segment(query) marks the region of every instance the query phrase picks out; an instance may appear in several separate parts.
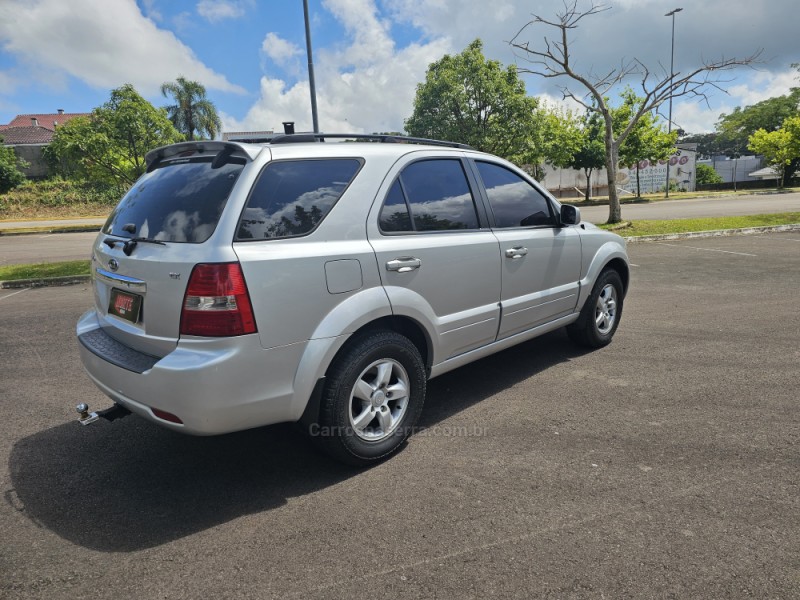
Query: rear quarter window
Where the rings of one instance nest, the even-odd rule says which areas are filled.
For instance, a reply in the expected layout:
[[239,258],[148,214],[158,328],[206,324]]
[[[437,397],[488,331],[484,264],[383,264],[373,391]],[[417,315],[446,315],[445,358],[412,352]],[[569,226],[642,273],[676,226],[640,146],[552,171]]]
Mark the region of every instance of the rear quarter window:
[[308,234],[321,222],[334,206],[361,168],[362,160],[354,159],[317,159],[277,161],[266,166],[254,186],[241,217],[236,237],[236,241],[260,240],[290,237]]

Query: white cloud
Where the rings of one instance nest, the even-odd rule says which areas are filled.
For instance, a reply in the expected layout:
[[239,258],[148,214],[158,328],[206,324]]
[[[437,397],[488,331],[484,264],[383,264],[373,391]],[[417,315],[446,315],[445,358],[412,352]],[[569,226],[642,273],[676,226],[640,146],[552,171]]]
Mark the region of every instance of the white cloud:
[[[342,25],[346,33],[346,40],[334,49],[323,49],[315,54],[315,74],[320,130],[325,131],[345,131],[359,133],[378,131],[403,130],[403,120],[411,114],[416,84],[423,80],[428,65],[451,49],[447,38],[440,38],[424,44],[416,43],[398,50],[390,34],[390,22],[380,19],[374,0],[327,0],[322,4]],[[312,130],[309,84],[304,80],[291,84],[279,78],[263,76],[260,83],[260,98],[241,121],[223,115],[224,130],[281,130],[281,123],[288,120],[295,121],[297,130]]]
[[744,106],[753,104],[770,98],[787,94],[791,88],[800,85],[797,79],[799,73],[793,69],[780,72],[760,71],[749,77],[747,82],[743,84],[733,85],[728,88],[729,95],[737,100],[737,105]]
[[273,32],[269,32],[265,37],[262,44],[262,51],[273,61],[280,66],[287,66],[293,58],[303,52],[300,47],[282,38]]
[[238,1],[232,0],[201,0],[197,5],[197,11],[200,15],[211,23],[215,23],[227,19],[233,19],[238,18],[244,15],[246,11],[246,7],[253,3],[245,0]]
[[243,89],[229,82],[225,76],[206,67],[193,52],[170,32],[160,28],[150,19],[144,17],[134,0],[106,0],[100,10],[93,0],[72,0],[68,3],[61,0],[5,0],[4,12],[11,16],[0,20],[0,41],[5,51],[39,68],[65,72],[91,85],[99,87],[116,87],[128,81],[146,95],[156,94],[161,83],[174,79],[180,75],[200,82],[210,89],[241,93]]
[[14,92],[17,87],[18,83],[18,79],[9,72],[5,71],[0,71],[0,89],[9,94]]

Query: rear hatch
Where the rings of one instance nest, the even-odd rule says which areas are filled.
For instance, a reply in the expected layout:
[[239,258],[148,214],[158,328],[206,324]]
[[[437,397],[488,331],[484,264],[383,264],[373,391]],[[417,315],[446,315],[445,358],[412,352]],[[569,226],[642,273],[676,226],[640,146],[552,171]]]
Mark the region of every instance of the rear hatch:
[[95,243],[92,259],[96,312],[106,333],[127,346],[160,358],[174,349],[180,336],[181,311],[187,284],[195,264],[236,260],[230,241],[214,243],[214,234],[232,191],[246,165],[261,149],[220,142],[181,143],[148,153],[148,170],[134,185],[110,215]]

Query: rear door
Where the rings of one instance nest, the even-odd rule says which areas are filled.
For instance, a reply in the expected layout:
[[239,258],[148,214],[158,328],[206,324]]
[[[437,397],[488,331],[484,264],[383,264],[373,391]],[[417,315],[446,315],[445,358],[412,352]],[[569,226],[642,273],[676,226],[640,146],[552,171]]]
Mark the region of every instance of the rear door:
[[477,159],[474,164],[485,189],[495,236],[499,241],[502,278],[501,295],[502,314],[498,334],[498,340],[572,313],[577,305],[581,264],[581,241],[576,227],[562,227],[558,224],[552,204],[543,193],[518,173],[505,165]]
[[[96,310],[106,333],[128,346],[152,355],[163,356],[176,346],[179,335],[181,310],[187,283],[194,265],[201,262],[223,262],[236,259],[228,239],[227,247],[218,248],[210,241],[233,188],[248,161],[248,156],[236,148],[208,142],[205,146],[187,144],[169,157],[156,160],[151,169],[137,181],[110,215],[95,243],[92,259]],[[214,161],[222,151],[229,154]]]
[[376,254],[381,279],[395,313],[407,315],[429,324],[435,329],[435,361],[440,361],[492,342],[496,337],[499,313],[500,276],[497,240],[490,231],[473,192],[474,182],[469,176],[461,158],[428,156],[407,161],[390,172],[369,218],[368,235]]

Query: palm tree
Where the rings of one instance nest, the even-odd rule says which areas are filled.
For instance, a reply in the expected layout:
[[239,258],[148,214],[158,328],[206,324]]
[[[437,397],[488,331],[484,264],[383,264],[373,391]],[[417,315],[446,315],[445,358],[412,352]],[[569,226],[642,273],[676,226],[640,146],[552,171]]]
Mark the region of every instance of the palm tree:
[[221,122],[214,104],[206,98],[206,88],[198,82],[186,80],[183,76],[179,76],[175,82],[167,82],[161,85],[161,92],[164,97],[172,96],[176,103],[166,107],[168,117],[176,128],[185,135],[187,140],[195,140],[195,132],[200,138],[205,134],[212,139],[220,132]]

